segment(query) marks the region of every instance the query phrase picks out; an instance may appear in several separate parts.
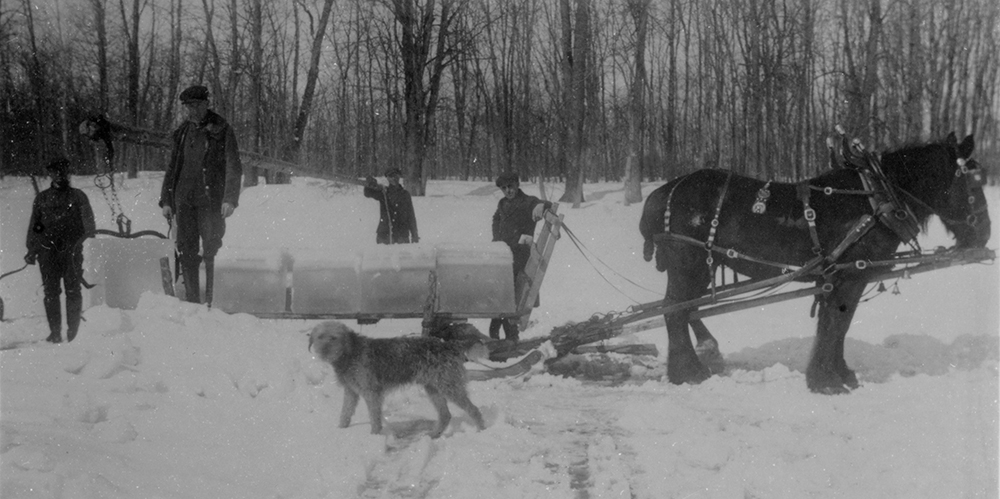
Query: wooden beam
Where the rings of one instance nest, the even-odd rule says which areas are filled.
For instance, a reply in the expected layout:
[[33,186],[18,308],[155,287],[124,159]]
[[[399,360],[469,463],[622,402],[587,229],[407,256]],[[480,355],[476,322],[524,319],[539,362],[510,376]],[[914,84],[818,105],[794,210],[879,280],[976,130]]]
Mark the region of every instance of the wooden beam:
[[538,240],[532,244],[530,256],[524,271],[526,278],[519,279],[517,292],[515,294],[517,301],[516,310],[522,314],[519,323],[519,330],[526,329],[543,280],[556,242],[561,236],[560,228],[564,217],[558,214],[558,203],[553,203],[551,209],[544,212],[543,218],[545,222],[539,234]]
[[[127,143],[169,150],[172,146],[171,134],[167,132],[144,129],[108,121],[102,117],[94,117],[82,122],[78,128],[79,132],[94,141],[98,140]],[[281,160],[253,152],[240,150],[239,155],[244,166],[256,167],[273,172],[296,176],[322,179],[361,186],[365,185],[364,180],[354,177]]]

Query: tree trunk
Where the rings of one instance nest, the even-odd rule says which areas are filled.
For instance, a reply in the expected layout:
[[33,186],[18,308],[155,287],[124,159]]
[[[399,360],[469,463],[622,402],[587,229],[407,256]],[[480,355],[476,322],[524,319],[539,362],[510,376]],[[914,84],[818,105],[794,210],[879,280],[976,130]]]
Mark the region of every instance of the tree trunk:
[[35,102],[34,114],[35,136],[34,159],[36,163],[40,163],[39,154],[47,149],[44,140],[44,127],[46,111],[46,99],[44,69],[39,58],[33,15],[34,9],[30,0],[23,0],[23,6],[29,38],[31,59],[28,78]]
[[288,157],[282,158],[288,161],[297,161],[301,145],[311,110],[319,73],[319,67],[322,51],[323,41],[334,0],[325,0],[323,8],[315,34],[312,45],[310,57],[310,64],[307,75],[307,79],[298,114],[295,122],[291,146],[288,152]]
[[[575,209],[584,201],[583,190],[585,163],[589,163],[590,159],[589,155],[587,117],[586,88],[590,58],[590,6],[588,0],[576,0],[576,10],[573,14],[572,34],[568,39],[571,46],[566,48],[565,42],[568,38],[564,32],[564,50],[568,50],[568,54],[564,52],[564,76],[568,76],[564,90],[568,92],[568,144],[565,186],[565,190],[559,201],[565,203],[571,203]],[[567,28],[570,12],[563,12],[563,28]],[[569,0],[563,0],[560,5],[569,10]]]
[[94,24],[96,29],[97,41],[97,51],[98,57],[97,66],[98,74],[99,112],[103,114],[108,114],[108,74],[106,12],[105,0],[92,0],[92,4],[94,12]]
[[[436,0],[429,0],[423,5],[418,5],[417,0],[392,0],[393,15],[400,29],[399,49],[403,67],[404,85],[403,101],[405,106],[403,131],[404,137],[404,175],[408,190],[415,196],[423,196],[426,188],[425,166],[428,147],[434,140],[434,122],[443,73],[455,55],[453,42],[450,38],[450,26],[459,12],[453,10],[453,0],[441,0],[440,17],[436,13]],[[431,51],[434,47],[433,60]]]
[[628,148],[624,176],[624,204],[628,206],[642,201],[641,187],[645,113],[644,101],[646,84],[645,54],[650,0],[630,0],[627,7],[635,25],[634,76],[630,92],[630,100]]
[[[139,105],[139,82],[141,61],[139,51],[140,0],[132,0],[131,11],[131,23],[126,15],[125,6],[125,0],[120,0],[120,9],[128,48],[127,63],[127,85],[126,106],[131,126],[141,127],[139,116],[140,112]],[[137,178],[138,174],[140,153],[133,151],[133,161],[126,161],[127,174],[128,178]]]
[[869,0],[868,7],[869,32],[865,40],[858,39],[860,45],[863,40],[863,49],[860,60],[856,60],[850,29],[851,23],[850,8],[854,4],[853,0],[841,0],[841,18],[846,66],[845,98],[847,99],[847,112],[844,125],[848,136],[870,139],[874,138],[874,131],[871,126],[872,108],[872,100],[877,84],[878,41],[881,35],[882,19],[880,0]]

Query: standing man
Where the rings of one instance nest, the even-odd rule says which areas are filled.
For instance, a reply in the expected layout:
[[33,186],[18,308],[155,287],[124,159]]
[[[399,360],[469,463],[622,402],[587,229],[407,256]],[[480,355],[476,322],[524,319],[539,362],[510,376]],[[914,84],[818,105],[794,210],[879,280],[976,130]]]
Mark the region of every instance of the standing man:
[[367,184],[364,188],[364,196],[378,201],[380,205],[380,219],[376,234],[376,243],[381,244],[419,243],[415,214],[410,193],[400,185],[401,170],[397,168],[390,168],[385,174],[389,183],[388,187],[378,184],[372,176],[367,177]]
[[65,285],[66,303],[67,341],[72,341],[77,334],[81,319],[82,305],[81,283],[83,258],[81,245],[76,245],[85,235],[90,234],[96,229],[94,215],[88,198],[83,191],[71,187],[68,174],[69,160],[57,159],[46,167],[52,179],[51,186],[37,195],[34,201],[26,239],[27,251],[25,262],[30,265],[39,264],[44,293],[43,303],[50,331],[46,341],[60,344],[62,319],[60,297],[61,285]]
[[[531,254],[531,247],[537,221],[543,217],[544,211],[551,208],[551,202],[543,201],[536,197],[527,195],[519,188],[519,176],[513,172],[506,172],[497,177],[496,184],[505,195],[500,200],[492,219],[492,229],[493,241],[503,241],[510,247],[513,257],[513,271],[515,286],[518,280],[518,275],[523,272]],[[507,339],[517,342],[519,335],[517,320],[505,318],[496,318],[491,320],[489,327],[489,337],[499,339],[499,330],[502,324]]]
[[200,304],[199,270],[201,262],[205,261],[206,279],[206,302],[211,306],[214,258],[221,247],[226,225],[225,221],[238,205],[241,184],[242,170],[235,133],[225,119],[209,109],[208,90],[203,86],[190,86],[178,96],[187,113],[187,120],[172,134],[173,146],[170,162],[167,167],[159,202],[165,217],[176,221],[176,244],[185,287],[185,300]]

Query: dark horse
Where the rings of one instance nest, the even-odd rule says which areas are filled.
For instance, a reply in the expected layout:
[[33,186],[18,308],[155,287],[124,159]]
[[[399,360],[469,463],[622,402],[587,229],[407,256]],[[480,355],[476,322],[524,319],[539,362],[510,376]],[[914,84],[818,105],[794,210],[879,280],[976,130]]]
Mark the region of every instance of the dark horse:
[[[860,169],[839,167],[799,184],[769,183],[710,168],[682,176],[656,189],[647,197],[640,223],[646,261],[652,260],[655,248],[656,269],[669,273],[664,306],[696,299],[707,294],[717,267],[722,264],[755,280],[775,277],[812,264],[815,270],[794,276],[797,281],[815,282],[826,291],[817,296],[819,308],[817,331],[806,374],[809,390],[822,393],[845,393],[859,385],[856,376],[844,361],[844,339],[868,280],[879,269],[851,263],[891,259],[906,236],[893,228],[892,218],[912,220],[912,236],[925,227],[930,216],[937,214],[960,248],[984,248],[990,236],[990,223],[981,181],[982,175],[971,155],[975,146],[971,134],[959,144],[952,133],[943,141],[907,147],[884,154],[881,159],[882,183],[898,198],[887,221],[872,202],[872,184],[863,182]],[[694,307],[665,315],[668,333],[668,380],[674,384],[702,382],[712,374],[700,360],[688,332],[688,324],[693,325],[699,351],[717,349],[717,344],[701,320],[689,320]],[[905,217],[907,207],[913,216]]]

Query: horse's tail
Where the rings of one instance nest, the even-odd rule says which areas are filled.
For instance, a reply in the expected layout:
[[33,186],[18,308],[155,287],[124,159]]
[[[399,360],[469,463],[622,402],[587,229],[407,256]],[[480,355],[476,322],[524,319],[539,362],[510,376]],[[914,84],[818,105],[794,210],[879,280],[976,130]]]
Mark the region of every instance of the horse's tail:
[[682,177],[673,180],[651,192],[645,201],[639,225],[639,230],[644,239],[643,254],[644,260],[648,262],[652,260],[655,248],[655,235],[665,232],[664,217],[671,192]]

